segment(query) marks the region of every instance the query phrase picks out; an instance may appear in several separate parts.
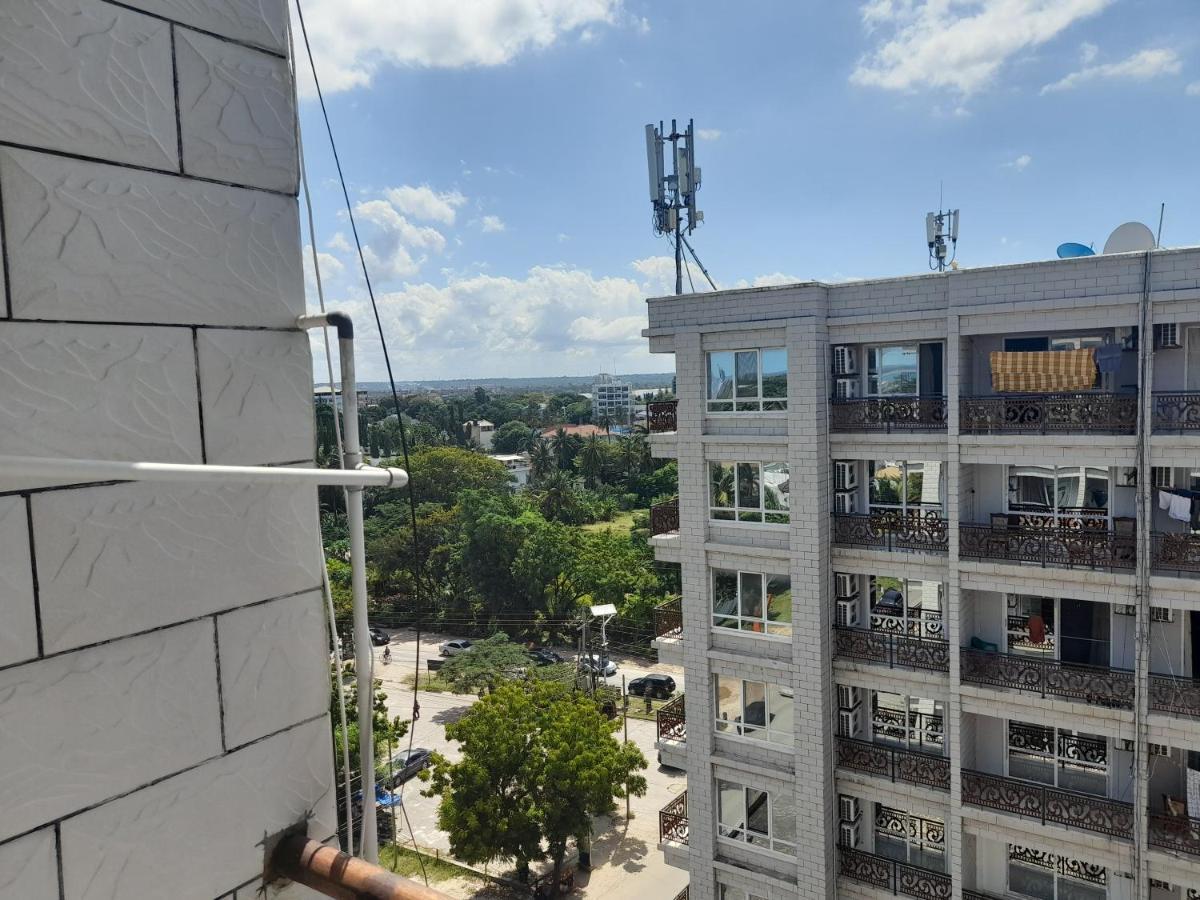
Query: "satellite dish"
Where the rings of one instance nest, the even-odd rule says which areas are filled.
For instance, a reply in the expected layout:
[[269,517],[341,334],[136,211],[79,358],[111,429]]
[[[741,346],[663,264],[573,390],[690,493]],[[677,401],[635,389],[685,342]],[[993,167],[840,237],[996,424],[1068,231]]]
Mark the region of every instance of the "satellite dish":
[[1074,242],[1066,242],[1058,246],[1057,251],[1058,258],[1063,259],[1085,257],[1095,255],[1095,251],[1089,246]]
[[1153,250],[1156,246],[1154,234],[1145,224],[1138,222],[1129,222],[1121,225],[1113,231],[1107,240],[1103,249],[1104,254],[1144,251]]

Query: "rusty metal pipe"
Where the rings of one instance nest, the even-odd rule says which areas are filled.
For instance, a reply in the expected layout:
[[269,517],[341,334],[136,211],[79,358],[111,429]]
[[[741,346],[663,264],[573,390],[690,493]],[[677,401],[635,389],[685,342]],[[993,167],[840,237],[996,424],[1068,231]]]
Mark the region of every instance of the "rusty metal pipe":
[[275,873],[337,900],[450,900],[449,896],[392,873],[376,865],[301,835],[293,835],[282,840],[272,856],[273,868]]

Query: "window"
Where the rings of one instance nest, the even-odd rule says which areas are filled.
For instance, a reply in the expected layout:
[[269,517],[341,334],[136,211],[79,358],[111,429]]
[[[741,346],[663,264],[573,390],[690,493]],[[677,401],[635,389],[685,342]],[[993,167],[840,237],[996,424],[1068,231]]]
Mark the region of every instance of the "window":
[[708,369],[708,411],[713,412],[754,412],[787,410],[787,376],[786,353],[782,348],[713,352],[707,353]]
[[729,462],[710,461],[709,465],[710,473],[710,515],[712,519],[774,524],[785,524],[789,522],[788,507],[790,487],[787,463]]
[[919,392],[918,345],[909,345],[870,347],[867,351],[867,394],[873,396],[916,396]]
[[1008,760],[1009,776],[1099,796],[1106,796],[1108,775],[1107,756],[1107,739],[1103,736],[1014,721],[1008,723]]
[[793,739],[794,694],[790,689],[763,682],[748,681],[733,677],[716,675],[714,679],[716,719],[715,724],[717,733],[767,741],[779,744],[790,744]]
[[940,755],[944,754],[945,739],[944,722],[944,707],[943,702],[881,691],[873,691],[872,696],[872,734],[875,742]]
[[725,885],[720,885],[720,900],[766,900],[762,896],[750,893],[739,888],[736,888]]
[[712,587],[713,627],[733,629],[763,634],[786,636],[791,635],[791,601],[790,580],[788,576],[714,569]]
[[875,851],[879,855],[940,872],[945,872],[945,829],[943,820],[912,815],[904,811],[876,803],[874,823]]
[[794,855],[796,841],[796,821],[794,805],[782,795],[773,795],[769,792],[723,780],[717,780],[719,837],[740,841],[777,852]]
[[941,475],[942,463],[934,461],[873,460],[869,463],[871,474],[869,489],[869,502],[872,509],[893,509],[905,513],[927,510],[941,510]]
[[1008,467],[1008,511],[1019,514],[1019,524],[1028,527],[1091,527],[1106,528],[1109,509],[1110,469],[1100,467],[1052,466],[1022,465]]
[[873,630],[929,639],[944,640],[944,632],[942,610],[942,582],[914,580],[881,576],[871,576],[871,611],[870,626]]
[[1008,872],[1009,890],[1013,893],[1042,900],[1103,900],[1106,896],[1107,874],[1105,868],[1068,857],[1064,857],[1016,845],[1008,845]]
[[[1041,656],[1052,659],[1056,658],[1055,603],[1053,598],[1018,595],[1010,595],[1007,602],[1007,651],[1012,654]],[[1041,621],[1039,626],[1037,622],[1039,616]]]

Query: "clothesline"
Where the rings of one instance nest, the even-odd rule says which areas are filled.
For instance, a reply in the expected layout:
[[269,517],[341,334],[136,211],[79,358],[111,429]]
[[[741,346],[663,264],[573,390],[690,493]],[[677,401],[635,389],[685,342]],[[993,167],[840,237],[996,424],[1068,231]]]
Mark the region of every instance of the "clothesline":
[[1159,508],[1167,512],[1169,517],[1175,520],[1189,523],[1193,528],[1200,527],[1200,501],[1200,491],[1175,488],[1159,488]]

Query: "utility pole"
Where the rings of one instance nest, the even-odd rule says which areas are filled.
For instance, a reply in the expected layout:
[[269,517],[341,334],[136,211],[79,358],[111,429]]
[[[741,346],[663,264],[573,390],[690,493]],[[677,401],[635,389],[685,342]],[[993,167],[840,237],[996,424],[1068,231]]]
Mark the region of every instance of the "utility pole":
[[[628,744],[628,719],[627,715],[628,701],[628,697],[626,689],[626,676],[622,673],[622,685],[621,689],[622,699],[622,715],[623,723],[624,741]],[[630,818],[630,799],[628,787],[628,779],[626,779],[625,785],[626,791],[625,795],[626,805],[626,826]]]

